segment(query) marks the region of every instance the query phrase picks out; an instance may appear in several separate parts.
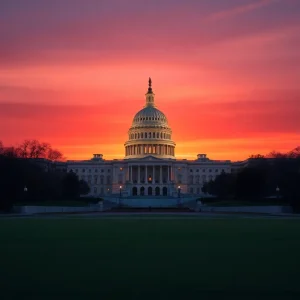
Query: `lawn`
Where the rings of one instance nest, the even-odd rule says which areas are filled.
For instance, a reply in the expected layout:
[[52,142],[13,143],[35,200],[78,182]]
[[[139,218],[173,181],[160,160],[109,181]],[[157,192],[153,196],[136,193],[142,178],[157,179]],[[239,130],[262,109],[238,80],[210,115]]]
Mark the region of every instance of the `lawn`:
[[52,218],[38,219],[0,219],[0,287],[1,299],[59,299],[113,299],[235,299],[300,299],[300,220],[244,219],[234,218],[230,219],[168,218],[164,219],[125,217],[121,218],[74,218],[56,219]]

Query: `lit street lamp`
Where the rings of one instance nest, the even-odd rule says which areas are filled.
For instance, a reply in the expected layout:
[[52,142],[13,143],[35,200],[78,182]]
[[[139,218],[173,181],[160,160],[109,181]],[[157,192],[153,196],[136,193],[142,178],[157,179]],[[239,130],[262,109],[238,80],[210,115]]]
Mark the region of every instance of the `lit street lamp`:
[[277,185],[276,190],[277,201],[278,199],[279,201],[279,195],[280,189]]
[[27,195],[28,189],[25,185],[23,190],[24,192],[24,201],[27,199]]
[[122,192],[122,186],[120,186],[120,190],[118,191],[120,191],[119,196],[119,206],[121,206],[121,202]]
[[180,205],[181,189],[181,188],[182,187],[178,186],[178,205]]

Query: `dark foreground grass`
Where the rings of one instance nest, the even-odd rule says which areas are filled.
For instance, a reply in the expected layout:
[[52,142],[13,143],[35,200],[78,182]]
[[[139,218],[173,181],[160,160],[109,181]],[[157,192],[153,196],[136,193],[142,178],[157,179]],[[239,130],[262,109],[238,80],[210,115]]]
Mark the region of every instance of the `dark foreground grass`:
[[138,219],[134,218],[110,219],[48,219],[12,219],[0,220],[0,299],[6,299],[182,299],[300,299],[300,220],[230,219]]

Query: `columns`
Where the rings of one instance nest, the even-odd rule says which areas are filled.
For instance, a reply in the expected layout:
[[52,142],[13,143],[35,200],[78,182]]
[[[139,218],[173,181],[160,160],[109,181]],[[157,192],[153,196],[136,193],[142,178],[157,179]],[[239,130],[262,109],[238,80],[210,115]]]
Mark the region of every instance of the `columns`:
[[127,168],[126,175],[126,181],[129,181],[130,177],[129,178],[130,174],[129,176],[130,172],[129,171],[130,169],[129,165]]
[[133,180],[132,179],[133,175],[132,177],[132,173],[133,169],[131,165],[130,167],[130,182],[132,183]]
[[149,182],[148,181],[147,167],[147,164],[145,167],[145,183]]
[[152,181],[155,185],[155,167],[153,164],[153,172]]
[[159,183],[162,184],[163,183],[162,180],[162,166],[160,166],[160,176]]

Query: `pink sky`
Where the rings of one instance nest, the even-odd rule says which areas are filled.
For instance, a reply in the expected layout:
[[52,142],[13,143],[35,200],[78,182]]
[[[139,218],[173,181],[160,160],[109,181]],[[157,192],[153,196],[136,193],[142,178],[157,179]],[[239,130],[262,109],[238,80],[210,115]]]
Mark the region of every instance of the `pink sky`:
[[176,153],[178,158],[195,158],[197,153],[207,153],[210,158],[239,160],[255,153],[266,153],[273,150],[288,151],[299,145],[300,129],[300,91],[299,87],[300,69],[300,1],[293,0],[167,1],[151,1],[146,4],[141,1],[101,1],[47,1],[38,2],[33,0],[12,2],[7,0],[0,3],[0,139],[6,145],[16,144],[27,138],[34,138],[51,143],[53,147],[59,148],[68,159],[90,158],[93,153],[103,153],[107,159],[123,157],[127,131],[136,112],[143,107],[148,77],[152,77],[157,106],[165,113],[173,130],[173,138],[177,144]]

